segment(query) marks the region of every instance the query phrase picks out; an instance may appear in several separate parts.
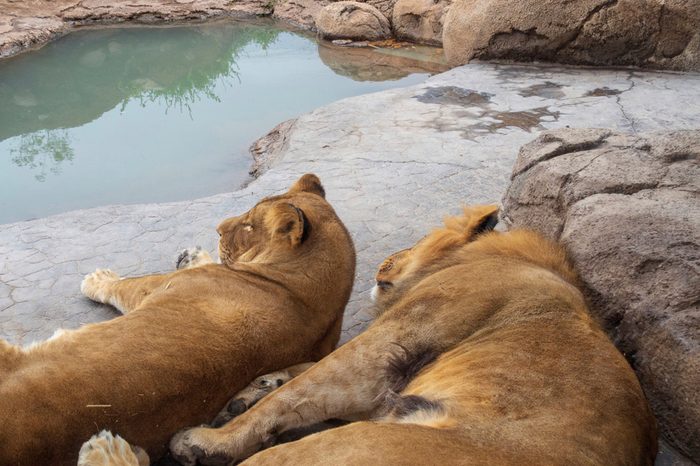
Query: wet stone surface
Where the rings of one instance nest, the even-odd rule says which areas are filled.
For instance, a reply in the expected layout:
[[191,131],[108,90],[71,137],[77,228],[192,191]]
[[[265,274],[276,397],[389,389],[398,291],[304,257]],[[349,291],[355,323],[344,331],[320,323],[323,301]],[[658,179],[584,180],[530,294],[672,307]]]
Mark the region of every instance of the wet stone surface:
[[[342,100],[304,115],[284,128],[284,143],[270,145],[276,153],[257,154],[279,160],[266,173],[240,191],[185,202],[104,207],[67,213],[28,222],[0,225],[0,337],[22,345],[47,338],[59,327],[74,328],[82,324],[117,317],[116,311],[82,297],[78,288],[83,275],[99,267],[109,267],[125,277],[172,270],[179,250],[196,244],[214,252],[217,238],[214,227],[223,218],[243,212],[262,197],[285,190],[301,173],[314,172],[321,176],[330,200],[353,235],[359,256],[355,287],[344,321],[342,342],[362,331],[370,323],[369,292],[377,264],[391,252],[411,245],[447,214],[455,213],[462,203],[498,203],[505,190],[519,146],[533,139],[541,130],[565,127],[602,127],[627,132],[692,128],[700,126],[700,114],[687,102],[700,102],[700,75],[477,64],[458,68],[429,79],[424,84]],[[618,92],[598,95],[603,88]],[[548,83],[557,83],[556,93]]]

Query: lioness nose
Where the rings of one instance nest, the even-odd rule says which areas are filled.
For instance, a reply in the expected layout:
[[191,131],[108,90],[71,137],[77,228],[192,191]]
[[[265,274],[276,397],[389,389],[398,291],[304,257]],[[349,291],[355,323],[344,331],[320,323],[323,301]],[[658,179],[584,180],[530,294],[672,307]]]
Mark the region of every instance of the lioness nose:
[[227,220],[223,220],[225,221],[220,222],[216,228],[216,230],[220,237],[227,231],[227,226],[229,222]]

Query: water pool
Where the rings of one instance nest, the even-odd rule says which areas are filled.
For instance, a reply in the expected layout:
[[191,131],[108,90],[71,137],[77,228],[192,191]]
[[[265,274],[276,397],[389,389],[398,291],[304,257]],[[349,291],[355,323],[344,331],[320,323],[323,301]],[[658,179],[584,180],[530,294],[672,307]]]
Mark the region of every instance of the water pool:
[[75,209],[110,204],[185,200],[236,189],[248,180],[252,161],[247,149],[251,143],[282,121],[341,98],[420,82],[440,65],[423,58],[389,55],[385,52],[337,48],[318,44],[312,37],[282,30],[270,24],[225,23],[163,28],[117,28],[77,31],[39,50],[0,62],[0,223],[24,220]]

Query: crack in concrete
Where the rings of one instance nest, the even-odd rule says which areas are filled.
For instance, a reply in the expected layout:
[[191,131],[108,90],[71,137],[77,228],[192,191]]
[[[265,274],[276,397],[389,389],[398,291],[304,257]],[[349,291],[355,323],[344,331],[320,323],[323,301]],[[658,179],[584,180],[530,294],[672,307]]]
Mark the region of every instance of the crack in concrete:
[[620,94],[616,95],[616,103],[620,109],[623,116],[629,123],[633,133],[636,134],[638,133],[636,126],[635,120],[627,113],[622,102],[622,98],[623,94],[634,89],[635,85],[636,85],[632,71],[627,75],[627,81],[630,82],[630,86],[627,89],[621,90]]

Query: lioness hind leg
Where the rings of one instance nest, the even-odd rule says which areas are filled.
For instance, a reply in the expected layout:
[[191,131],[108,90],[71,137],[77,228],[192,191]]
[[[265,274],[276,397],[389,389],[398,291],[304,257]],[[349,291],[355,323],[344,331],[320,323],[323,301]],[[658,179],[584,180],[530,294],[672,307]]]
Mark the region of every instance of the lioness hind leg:
[[124,439],[119,436],[115,436],[110,432],[104,430],[92,437],[82,445],[79,453],[78,466],[148,466],[150,462],[148,455],[143,449],[129,445]]
[[196,267],[208,264],[214,263],[214,261],[208,252],[202,249],[200,245],[193,248],[188,248],[181,251],[176,260],[176,269],[178,270]]
[[241,414],[251,407],[261,399],[290,380],[297,376],[315,364],[310,362],[296,365],[283,370],[274,372],[258,377],[250,384],[234,396],[219,413],[211,423],[211,427],[219,427],[225,424],[235,417]]
[[118,274],[108,269],[99,269],[94,272],[85,276],[81,284],[81,292],[90,299],[102,303],[111,305],[124,314],[134,310],[156,289],[167,284],[169,274],[161,275],[155,275],[133,278],[120,278]]

